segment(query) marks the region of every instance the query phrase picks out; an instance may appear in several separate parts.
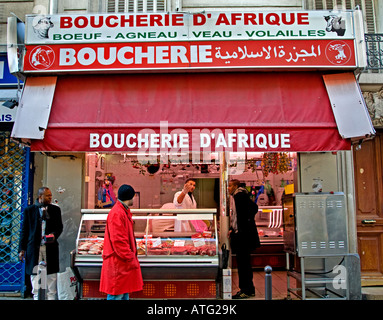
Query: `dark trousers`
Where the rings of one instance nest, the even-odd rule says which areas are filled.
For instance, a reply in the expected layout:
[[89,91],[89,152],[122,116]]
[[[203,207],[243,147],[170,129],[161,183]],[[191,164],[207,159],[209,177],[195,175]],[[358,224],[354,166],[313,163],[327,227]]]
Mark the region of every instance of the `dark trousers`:
[[251,262],[251,249],[247,247],[245,242],[239,240],[238,234],[232,234],[231,239],[231,244],[233,252],[236,256],[237,265],[239,282],[239,287],[241,291],[247,294],[251,294],[255,293],[255,288],[253,282],[253,274]]
[[244,248],[244,249],[237,250],[236,259],[237,257],[237,263],[239,283],[239,287],[241,291],[247,294],[251,294],[255,292],[255,290],[253,282],[253,273],[251,263],[251,255],[250,257],[251,250],[249,249]]

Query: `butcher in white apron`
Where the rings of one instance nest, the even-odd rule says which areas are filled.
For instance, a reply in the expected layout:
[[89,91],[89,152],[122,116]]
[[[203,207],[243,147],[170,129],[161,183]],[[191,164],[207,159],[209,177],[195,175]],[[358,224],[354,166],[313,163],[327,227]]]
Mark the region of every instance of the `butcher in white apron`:
[[[177,192],[174,196],[173,203],[177,209],[197,209],[197,204],[193,195],[193,191],[195,190],[196,186],[196,182],[193,178],[188,178],[185,183],[182,191]],[[195,231],[200,232],[207,230],[207,226],[203,221],[199,220],[190,220],[190,222],[190,224],[188,220],[176,220],[174,230],[177,231],[192,231],[192,225],[194,227]]]

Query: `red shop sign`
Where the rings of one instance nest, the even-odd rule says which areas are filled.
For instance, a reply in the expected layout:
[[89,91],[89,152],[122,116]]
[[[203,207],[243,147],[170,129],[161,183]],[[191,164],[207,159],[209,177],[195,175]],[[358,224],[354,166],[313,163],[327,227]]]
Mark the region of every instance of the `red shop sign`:
[[72,44],[26,46],[27,52],[24,59],[24,72],[32,72],[103,71],[107,70],[114,71],[149,70],[194,69],[237,69],[256,68],[254,69],[295,67],[302,68],[356,68],[354,40],[286,40],[282,41],[272,40],[242,41],[216,41],[132,43]]

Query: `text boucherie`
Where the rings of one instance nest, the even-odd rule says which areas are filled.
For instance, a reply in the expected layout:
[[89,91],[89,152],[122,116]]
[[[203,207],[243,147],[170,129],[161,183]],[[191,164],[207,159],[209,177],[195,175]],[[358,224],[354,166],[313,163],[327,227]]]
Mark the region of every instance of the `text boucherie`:
[[[88,27],[95,28],[116,28],[139,27],[169,27],[167,26],[179,27],[184,26],[189,23],[184,21],[184,14],[151,14],[109,15],[72,16],[64,16],[60,17],[60,29],[67,29],[74,28],[83,29]],[[211,14],[193,14],[191,23],[195,26],[201,26],[208,22],[212,23],[217,26],[224,25],[275,25],[309,25],[308,13],[304,12],[299,12],[261,13],[240,13],[222,13],[214,17],[215,20],[211,21]]]
[[207,63],[212,62],[212,45],[192,45],[189,47],[181,45],[157,45],[155,46],[138,46],[106,47],[100,46],[96,48],[87,47],[77,50],[73,48],[61,48],[60,53],[59,62],[60,66],[72,66],[76,64],[89,66],[94,64],[105,65],[111,65],[117,63],[124,65],[145,64],[159,64],[182,63]]
[[159,149],[180,149],[187,150],[191,147],[193,151],[197,151],[201,149],[217,150],[221,148],[227,149],[231,149],[235,147],[237,151],[243,151],[248,148],[266,149],[274,149],[279,148],[288,149],[291,147],[290,140],[290,134],[283,133],[277,134],[267,134],[261,133],[257,134],[241,132],[231,132],[209,133],[203,132],[197,129],[190,135],[181,129],[173,133],[126,133],[113,133],[90,133],[89,140],[89,146],[92,150],[93,148],[114,149],[144,149],[153,151]]

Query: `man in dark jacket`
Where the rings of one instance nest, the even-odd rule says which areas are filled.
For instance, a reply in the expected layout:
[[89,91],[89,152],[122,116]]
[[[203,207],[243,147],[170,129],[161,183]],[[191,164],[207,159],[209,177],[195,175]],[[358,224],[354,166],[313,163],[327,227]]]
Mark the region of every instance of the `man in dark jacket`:
[[254,218],[258,210],[258,206],[251,200],[246,189],[241,187],[240,186],[240,180],[230,180],[228,187],[228,191],[231,196],[230,203],[230,222],[229,235],[232,252],[236,254],[236,258],[238,271],[239,285],[240,290],[233,297],[233,299],[243,299],[255,295],[255,290],[253,282],[253,273],[251,263],[251,251],[260,246],[260,242]]
[[55,300],[57,289],[57,272],[59,272],[59,245],[57,241],[63,230],[61,211],[59,207],[51,204],[52,196],[50,189],[46,187],[43,187],[38,190],[38,198],[35,204],[26,207],[23,214],[24,216],[20,239],[19,257],[22,261],[25,257],[25,270],[26,274],[31,276],[33,298],[38,300],[39,279],[37,272],[37,265],[42,262],[46,264],[47,278],[46,288],[48,300]]

